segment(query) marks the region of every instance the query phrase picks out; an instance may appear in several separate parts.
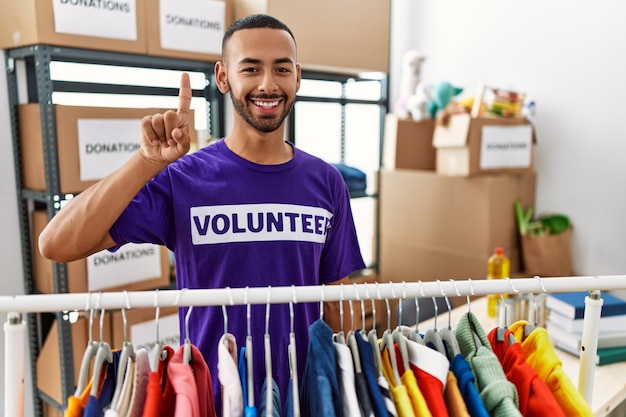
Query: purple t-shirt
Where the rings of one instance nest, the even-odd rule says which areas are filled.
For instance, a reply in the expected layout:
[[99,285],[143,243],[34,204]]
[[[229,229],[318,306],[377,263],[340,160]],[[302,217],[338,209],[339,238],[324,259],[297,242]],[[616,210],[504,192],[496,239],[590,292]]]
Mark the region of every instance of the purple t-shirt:
[[[275,165],[259,165],[246,160],[231,152],[222,140],[179,159],[148,183],[139,193],[109,231],[118,244],[147,242],[164,245],[175,252],[177,288],[231,288],[303,285],[316,285],[335,281],[365,267],[358,245],[347,188],[340,173],[327,163],[294,147],[294,157],[286,163]],[[217,344],[224,330],[221,307],[194,307],[189,325],[190,339],[201,351],[210,368],[217,401],[220,392],[217,374]],[[289,377],[287,348],[290,321],[288,304],[272,304],[270,308],[270,329],[274,379],[278,384],[284,401]],[[251,316],[256,404],[265,375],[263,337],[265,330],[265,305],[251,305]],[[319,317],[319,303],[295,303],[294,308],[295,330],[297,338],[298,370],[301,378],[308,345],[308,326]],[[228,331],[234,334],[240,347],[244,344],[247,333],[246,306],[228,306]],[[182,332],[185,309],[180,310]]]

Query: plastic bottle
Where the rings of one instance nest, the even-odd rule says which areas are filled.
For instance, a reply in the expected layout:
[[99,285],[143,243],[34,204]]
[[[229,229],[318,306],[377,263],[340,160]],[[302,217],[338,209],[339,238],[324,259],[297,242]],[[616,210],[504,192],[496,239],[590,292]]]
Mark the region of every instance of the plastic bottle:
[[[487,279],[501,279],[509,277],[510,269],[510,262],[507,256],[505,255],[502,247],[496,247],[493,254],[489,257],[487,267]],[[497,316],[497,308],[500,298],[499,294],[490,294],[488,297],[488,316],[494,318]]]

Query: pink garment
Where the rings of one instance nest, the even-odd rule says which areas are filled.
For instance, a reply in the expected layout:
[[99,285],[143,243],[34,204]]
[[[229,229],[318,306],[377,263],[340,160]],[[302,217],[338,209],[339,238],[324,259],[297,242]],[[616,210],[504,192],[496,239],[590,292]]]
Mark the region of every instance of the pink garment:
[[135,355],[135,370],[133,386],[131,394],[129,409],[123,417],[142,417],[144,405],[145,403],[150,372],[149,356],[148,351],[144,348],[136,350]]
[[220,339],[218,346],[218,375],[222,388],[222,397],[223,417],[239,417],[243,416],[243,391],[240,376],[238,371],[237,352],[237,346],[235,336],[229,333],[223,335]]
[[[196,346],[190,344],[191,354],[190,364],[183,364],[184,343],[176,351],[170,362],[170,370],[174,364],[174,371],[168,371],[170,379],[177,395],[176,400],[176,404],[175,417],[194,417],[197,415],[200,417],[217,417],[213,397],[213,392],[211,375],[205,360],[201,353]],[[181,410],[179,415],[179,401]]]

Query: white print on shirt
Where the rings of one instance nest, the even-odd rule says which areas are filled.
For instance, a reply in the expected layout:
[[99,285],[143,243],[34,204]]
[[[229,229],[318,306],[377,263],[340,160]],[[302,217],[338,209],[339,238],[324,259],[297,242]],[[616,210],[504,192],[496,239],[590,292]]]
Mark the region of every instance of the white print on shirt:
[[330,220],[333,214],[323,208],[288,204],[243,204],[241,205],[225,205],[190,207],[190,213],[192,241],[194,245],[216,244],[230,242],[281,241],[301,241],[317,243],[325,243],[327,231],[330,227]]

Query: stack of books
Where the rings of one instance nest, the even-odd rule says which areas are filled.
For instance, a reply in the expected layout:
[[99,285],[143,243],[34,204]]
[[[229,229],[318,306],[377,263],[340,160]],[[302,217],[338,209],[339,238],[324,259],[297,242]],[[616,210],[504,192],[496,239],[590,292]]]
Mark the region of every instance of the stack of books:
[[[585,304],[585,298],[589,292],[570,292],[568,293],[553,293],[548,295],[546,299],[546,307],[549,312],[546,327],[549,337],[554,347],[570,353],[579,356],[581,351]],[[603,302],[599,327],[598,347],[596,359],[596,365],[604,365],[619,362],[626,361],[626,300],[620,298],[604,291],[601,295]]]

